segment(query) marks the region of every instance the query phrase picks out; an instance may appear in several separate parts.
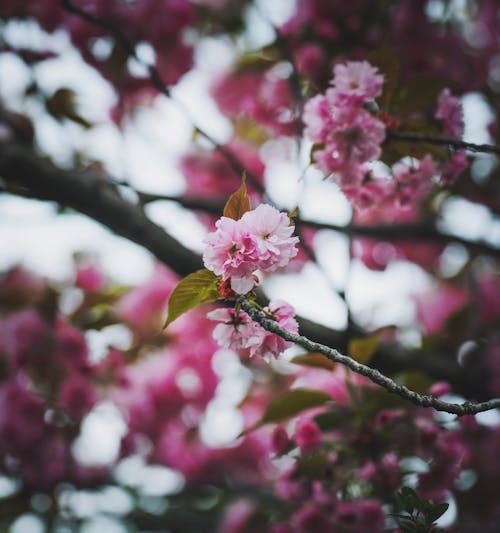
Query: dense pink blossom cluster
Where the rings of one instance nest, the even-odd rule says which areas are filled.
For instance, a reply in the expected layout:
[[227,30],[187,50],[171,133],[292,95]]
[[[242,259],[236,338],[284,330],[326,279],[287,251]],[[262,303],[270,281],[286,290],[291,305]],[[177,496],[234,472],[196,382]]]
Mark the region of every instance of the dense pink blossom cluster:
[[287,214],[281,213],[273,207],[266,204],[262,204],[254,210],[246,212],[238,221],[224,216],[216,223],[216,231],[208,234],[205,240],[206,245],[203,256],[203,260],[206,267],[224,280],[231,280],[231,287],[237,294],[245,294],[253,288],[256,283],[255,272],[259,270],[265,273],[270,273],[286,267],[289,262],[297,253],[298,238],[292,236],[294,229]]
[[[215,327],[213,335],[220,346],[238,351],[241,355],[254,356],[260,356],[266,359],[278,356],[292,344],[277,335],[267,331],[254,321],[243,311],[237,311],[231,308],[220,308],[208,313],[207,318],[221,323]],[[263,311],[272,318],[283,328],[292,333],[298,334],[298,326],[293,307],[279,299],[270,303]]]
[[385,137],[385,125],[366,110],[363,105],[380,95],[384,77],[377,73],[377,69],[365,62],[350,62],[335,65],[332,86],[323,94],[317,95],[305,104],[303,118],[308,136],[318,147],[314,152],[314,159],[318,167],[326,174],[332,174],[341,186],[360,184],[366,172],[366,163],[378,158],[381,153],[380,146]]

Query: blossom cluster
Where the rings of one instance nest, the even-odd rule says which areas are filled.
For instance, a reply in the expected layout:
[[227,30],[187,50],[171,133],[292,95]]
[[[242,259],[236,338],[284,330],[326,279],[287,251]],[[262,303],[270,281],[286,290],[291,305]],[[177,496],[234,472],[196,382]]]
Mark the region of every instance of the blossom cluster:
[[[260,356],[266,359],[278,356],[291,345],[278,335],[268,332],[252,319],[243,311],[230,308],[220,308],[208,313],[207,317],[212,320],[220,322],[215,328],[213,335],[220,346],[236,350],[241,354],[251,356]],[[290,332],[296,334],[298,333],[298,324],[294,317],[295,313],[294,308],[282,300],[274,300],[264,310],[265,314],[277,321],[278,325]]]
[[223,216],[216,224],[216,231],[208,234],[205,240],[206,245],[203,257],[205,267],[222,277],[222,281],[230,280],[231,289],[239,294],[245,294],[253,288],[256,282],[255,272],[271,273],[287,266],[289,262],[298,252],[297,248],[298,238],[292,236],[294,229],[287,214],[281,213],[270,205],[262,204],[254,210],[246,212],[239,221]]
[[383,82],[383,75],[377,73],[377,69],[365,61],[361,62],[354,61],[336,65],[331,87],[323,94],[317,95],[306,103],[303,116],[307,136],[319,147],[314,152],[314,159],[318,167],[327,174],[333,174],[334,178],[342,186],[360,184],[366,172],[366,163],[376,159],[381,155],[381,144],[385,138],[385,125],[364,108],[364,104],[373,100],[381,94]]

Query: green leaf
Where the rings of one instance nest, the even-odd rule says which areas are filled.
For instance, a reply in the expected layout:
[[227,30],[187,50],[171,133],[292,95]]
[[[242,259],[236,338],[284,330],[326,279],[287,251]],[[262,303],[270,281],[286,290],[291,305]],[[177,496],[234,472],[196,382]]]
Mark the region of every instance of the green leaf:
[[449,504],[445,502],[442,503],[434,505],[433,509],[427,513],[427,518],[430,523],[432,523],[439,519],[444,513],[448,510]]
[[239,189],[230,196],[224,208],[223,215],[226,217],[238,220],[242,217],[244,213],[250,210],[250,200],[247,191],[245,182],[246,180],[245,174],[243,174],[242,183]]
[[331,396],[324,392],[315,390],[303,389],[294,389],[281,396],[269,404],[264,415],[259,424],[263,424],[273,422],[278,422],[284,419],[295,415],[305,410],[322,405],[332,400]]
[[291,362],[298,365],[316,368],[320,368],[331,371],[336,367],[335,363],[322,354],[313,352],[314,353],[310,353],[298,355],[291,359]]
[[218,278],[214,273],[206,269],[202,269],[191,274],[179,282],[172,293],[168,303],[168,313],[166,322],[164,327],[166,327],[181,315],[202,303],[216,300],[219,296],[218,289]]
[[368,363],[374,354],[380,343],[380,337],[376,336],[372,336],[364,338],[350,340],[348,348],[348,352],[351,358],[355,359],[358,363],[364,364]]
[[433,111],[437,105],[437,98],[442,89],[446,86],[446,80],[442,78],[427,76],[419,76],[397,90],[394,96],[391,108],[392,113],[396,115],[409,115],[416,112]]
[[323,450],[300,458],[297,462],[295,469],[296,476],[306,476],[312,478],[323,477],[324,471],[329,462],[328,460],[328,456]]

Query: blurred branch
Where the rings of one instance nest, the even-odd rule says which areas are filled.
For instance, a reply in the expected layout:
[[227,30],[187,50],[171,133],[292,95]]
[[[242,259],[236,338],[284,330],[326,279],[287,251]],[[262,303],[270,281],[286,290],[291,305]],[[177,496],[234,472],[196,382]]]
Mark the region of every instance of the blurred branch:
[[[426,241],[446,244],[452,242],[460,244],[478,253],[500,257],[500,247],[482,240],[472,240],[456,235],[445,233],[439,230],[432,224],[427,223],[407,224],[382,224],[361,226],[353,224],[343,225],[324,223],[302,218],[299,216],[294,218],[298,230],[302,226],[319,230],[330,230],[354,237],[363,237],[375,239],[386,239],[390,241]],[[131,188],[137,194],[140,203],[144,205],[156,201],[171,201],[189,209],[196,209],[219,216],[223,214],[224,200],[213,200],[202,198],[196,198],[148,193]],[[314,261],[314,252],[303,242],[304,250],[309,258]],[[120,185],[131,187],[127,182],[115,182]]]
[[431,407],[439,411],[443,411],[459,416],[475,414],[500,407],[500,397],[479,403],[465,402],[461,404],[446,402],[434,397],[417,393],[397,383],[377,370],[362,364],[332,348],[312,341],[304,336],[291,333],[279,326],[279,324],[254,307],[244,296],[240,296],[237,300],[245,312],[266,330],[276,334],[288,341],[298,344],[309,352],[314,353],[318,352],[324,355],[331,361],[344,365],[356,373],[364,376],[385,389],[418,406],[425,407]]
[[437,136],[421,134],[410,132],[402,132],[391,130],[387,130],[386,134],[387,140],[418,142],[435,144],[439,145],[452,146],[456,148],[461,148],[476,152],[492,153],[500,155],[500,147],[495,145],[485,144],[477,144],[464,141],[463,140]]
[[144,247],[182,276],[186,275],[202,267],[201,258],[194,252],[185,247],[148,218],[140,207],[129,202],[121,196],[118,188],[101,175],[89,172],[85,173],[60,169],[47,160],[38,156],[30,149],[14,143],[0,143],[0,175],[7,184],[24,187],[29,195],[44,200],[54,201],[64,206],[68,206],[88,216],[106,226],[116,233]]

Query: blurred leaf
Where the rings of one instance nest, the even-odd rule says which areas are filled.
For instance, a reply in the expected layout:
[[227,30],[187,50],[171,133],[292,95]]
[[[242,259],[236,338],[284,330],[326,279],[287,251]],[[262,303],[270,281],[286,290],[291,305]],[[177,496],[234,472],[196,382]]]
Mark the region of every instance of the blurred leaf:
[[331,396],[324,392],[315,390],[303,389],[294,389],[284,394],[269,404],[263,417],[258,425],[273,422],[278,422],[284,419],[295,415],[305,410],[322,405],[332,400]]
[[439,519],[444,513],[448,510],[449,504],[445,502],[441,503],[433,506],[432,510],[430,510],[427,514],[427,518],[428,522],[432,523]]
[[333,370],[336,366],[336,364],[321,353],[310,353],[306,354],[302,354],[294,357],[291,362],[298,365],[316,368],[321,368],[327,370]]
[[396,115],[409,115],[416,112],[422,113],[427,110],[433,112],[437,105],[437,98],[442,89],[446,86],[446,80],[442,78],[427,76],[421,76],[413,79],[410,84],[404,85],[395,92],[391,106],[391,112]]
[[166,327],[172,322],[180,316],[191,309],[202,303],[216,300],[219,296],[218,291],[218,278],[214,273],[206,269],[202,269],[191,274],[182,280],[175,288],[170,297],[168,304],[168,313],[166,322],[164,327]]
[[51,115],[58,120],[67,119],[79,124],[86,129],[92,128],[92,124],[78,114],[75,101],[76,94],[72,89],[66,88],[60,88],[51,96],[46,101],[46,108]]
[[380,73],[384,75],[384,82],[382,95],[377,100],[381,109],[385,111],[389,111],[393,94],[399,82],[400,69],[398,60],[393,50],[388,44],[384,44],[384,45],[367,55],[367,61],[372,65],[378,68]]
[[324,452],[320,451],[300,458],[297,462],[295,469],[297,476],[318,477],[322,477],[324,473],[324,470],[328,463],[328,455]]
[[259,147],[267,141],[269,140],[269,136],[266,132],[257,122],[241,116],[233,121],[235,136],[244,140],[254,146]]
[[418,393],[427,393],[429,388],[435,381],[423,373],[416,371],[411,372],[406,372],[397,376],[397,382]]
[[322,432],[326,432],[343,426],[341,425],[345,423],[346,418],[352,418],[352,413],[350,409],[345,408],[341,410],[339,409],[330,410],[319,414],[314,417],[314,420]]
[[367,338],[354,339],[349,342],[348,352],[351,358],[355,359],[358,363],[364,364],[368,363],[374,354],[376,350],[380,343],[380,337],[376,336],[365,337]]
[[230,196],[224,208],[223,215],[226,217],[238,220],[242,217],[244,213],[250,210],[250,199],[248,195],[245,182],[247,177],[243,173],[242,179],[242,183],[239,189]]

